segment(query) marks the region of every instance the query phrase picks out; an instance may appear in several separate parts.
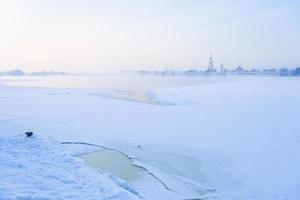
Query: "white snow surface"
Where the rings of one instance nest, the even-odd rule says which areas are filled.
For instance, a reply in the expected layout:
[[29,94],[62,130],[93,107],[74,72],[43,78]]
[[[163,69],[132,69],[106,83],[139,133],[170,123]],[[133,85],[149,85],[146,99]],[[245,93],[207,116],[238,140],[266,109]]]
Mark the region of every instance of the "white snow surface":
[[120,186],[121,184],[107,174],[102,173],[86,166],[82,161],[75,158],[66,153],[62,145],[52,140],[38,138],[34,136],[29,138],[24,136],[12,136],[8,137],[0,138],[0,199],[3,200],[63,200],[67,199],[74,200],[80,200],[84,199],[91,200],[96,200],[101,199],[106,200],[119,199],[117,200],[141,199],[136,195]]
[[239,79],[208,85],[203,85],[188,87],[164,88],[155,91],[156,100],[176,103],[181,109],[182,118],[186,117],[190,123],[180,130],[185,130],[185,137],[179,137],[184,143],[210,153],[215,153],[224,159],[209,157],[217,163],[210,163],[208,158],[200,154],[194,156],[200,158],[203,167],[202,171],[219,192],[221,199],[283,199],[287,200],[300,199],[300,129],[299,125],[300,109],[300,79],[277,77],[244,77]]
[[[151,195],[147,199],[177,199],[198,198],[234,200],[300,200],[300,129],[299,125],[300,101],[300,79],[287,77],[244,77],[228,78],[224,77],[216,78],[212,77],[208,84],[191,86],[165,88],[152,90],[150,94],[156,101],[169,102],[176,105],[156,105],[101,97],[101,89],[73,89],[0,87],[0,137],[19,134],[31,130],[42,136],[50,136],[60,141],[79,141],[103,145],[120,149],[134,158],[139,164],[143,165],[179,194],[167,198],[163,192],[152,192],[148,183],[139,182],[139,191]],[[0,177],[0,185],[6,182]],[[135,147],[141,144],[141,148]]]

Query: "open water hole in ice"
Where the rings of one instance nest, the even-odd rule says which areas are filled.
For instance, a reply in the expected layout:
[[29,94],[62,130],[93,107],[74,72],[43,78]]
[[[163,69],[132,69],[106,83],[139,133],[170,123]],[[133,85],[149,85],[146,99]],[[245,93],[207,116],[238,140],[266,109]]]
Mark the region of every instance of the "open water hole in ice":
[[104,149],[106,150],[100,150],[85,154],[79,155],[78,157],[84,160],[88,166],[98,169],[111,172],[113,175],[118,177],[129,182],[130,182],[143,178],[146,174],[145,170],[134,165],[130,159],[121,153],[120,152]]

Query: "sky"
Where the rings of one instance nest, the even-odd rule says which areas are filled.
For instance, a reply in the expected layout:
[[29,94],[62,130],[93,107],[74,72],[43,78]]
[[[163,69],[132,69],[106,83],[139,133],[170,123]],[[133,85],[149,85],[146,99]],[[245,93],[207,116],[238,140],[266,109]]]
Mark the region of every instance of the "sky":
[[72,72],[88,72],[99,73],[146,69],[153,70],[163,69],[167,66],[170,68],[184,70],[192,68],[199,69],[206,69],[209,55],[212,54],[216,68],[223,62],[226,68],[234,68],[241,64],[244,68],[291,67],[300,66],[300,1],[296,0],[165,0],[39,0],[0,0],[0,71],[17,68],[26,71],[50,70]]

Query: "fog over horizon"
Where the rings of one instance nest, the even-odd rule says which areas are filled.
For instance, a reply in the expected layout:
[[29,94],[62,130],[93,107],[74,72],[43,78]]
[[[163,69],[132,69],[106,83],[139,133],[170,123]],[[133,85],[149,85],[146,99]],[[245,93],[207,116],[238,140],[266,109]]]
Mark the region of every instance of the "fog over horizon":
[[95,73],[127,71],[144,69],[151,70],[163,69],[167,65],[171,68],[182,70],[191,68],[206,69],[208,58],[212,53],[217,68],[222,61],[226,68],[234,68],[241,64],[244,68],[276,68],[287,67],[291,68],[300,66],[300,58],[298,54],[300,50],[299,2],[278,0],[256,0],[236,1],[232,0],[218,1],[198,1],[194,0],[182,1],[177,0],[147,1],[132,0],[128,1],[104,0],[99,1],[93,0],[88,1],[78,0],[47,0],[43,1],[33,0],[24,1],[18,0],[0,0],[0,24],[2,29],[0,33],[0,72],[16,68],[26,71],[37,71],[48,70],[72,72],[88,72]]

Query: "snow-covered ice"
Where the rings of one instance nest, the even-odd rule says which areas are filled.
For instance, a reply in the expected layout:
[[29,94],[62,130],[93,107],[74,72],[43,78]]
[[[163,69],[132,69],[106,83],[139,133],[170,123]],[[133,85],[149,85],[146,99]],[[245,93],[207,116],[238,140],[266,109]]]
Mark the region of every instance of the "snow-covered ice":
[[[161,190],[152,191],[150,182],[144,182],[140,179],[136,189],[147,199],[177,199],[198,198],[238,200],[243,199],[247,200],[254,199],[260,200],[279,199],[291,200],[300,199],[300,129],[299,124],[300,102],[300,79],[287,77],[211,77],[207,84],[183,85],[170,86],[166,88],[154,88],[150,93],[154,101],[173,103],[163,105],[109,98],[93,94],[102,94],[104,90],[96,89],[73,89],[0,87],[0,138],[15,135],[31,130],[43,137],[50,136],[59,141],[77,141],[98,144],[122,150],[134,158],[135,162],[144,166],[179,195],[168,195]],[[142,148],[136,148],[138,144]]]

